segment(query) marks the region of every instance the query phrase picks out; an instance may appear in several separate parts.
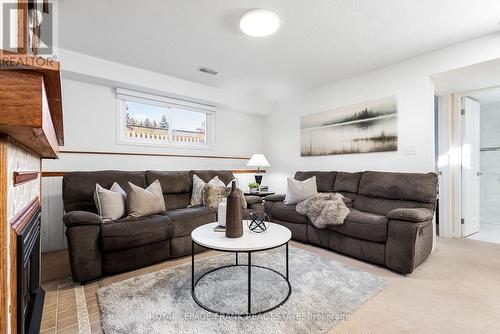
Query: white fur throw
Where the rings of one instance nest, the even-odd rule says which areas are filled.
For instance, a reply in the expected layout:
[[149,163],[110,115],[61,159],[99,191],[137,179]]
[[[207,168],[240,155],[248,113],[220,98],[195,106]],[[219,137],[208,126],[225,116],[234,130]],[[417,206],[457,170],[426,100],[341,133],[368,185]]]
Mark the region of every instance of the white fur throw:
[[350,212],[343,200],[343,196],[339,193],[320,193],[305,200],[297,204],[296,211],[301,214],[306,215],[314,226],[320,229],[326,228],[327,226],[334,225],[339,225],[343,224],[345,219]]

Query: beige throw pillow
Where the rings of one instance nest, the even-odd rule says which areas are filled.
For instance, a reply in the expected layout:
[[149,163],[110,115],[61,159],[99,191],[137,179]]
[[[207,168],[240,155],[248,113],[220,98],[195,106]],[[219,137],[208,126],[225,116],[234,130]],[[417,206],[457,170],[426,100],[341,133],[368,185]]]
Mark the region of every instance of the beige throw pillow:
[[202,205],[203,203],[203,190],[206,185],[209,184],[213,186],[225,186],[225,184],[216,176],[213,178],[207,183],[205,182],[195,174],[193,176],[193,187],[191,199],[190,206],[195,206]]
[[115,182],[109,190],[104,188],[98,184],[96,184],[96,188],[94,194],[94,199],[97,210],[99,215],[103,221],[115,220],[124,217],[126,214],[126,201],[127,195],[125,191]]
[[160,183],[157,179],[145,189],[128,182],[130,190],[127,195],[127,199],[128,213],[130,217],[141,217],[160,213],[165,211],[165,204]]
[[303,181],[296,180],[292,178],[287,178],[287,190],[284,202],[284,204],[291,205],[296,204],[313,196],[318,194],[317,188],[316,177],[314,176],[310,178]]

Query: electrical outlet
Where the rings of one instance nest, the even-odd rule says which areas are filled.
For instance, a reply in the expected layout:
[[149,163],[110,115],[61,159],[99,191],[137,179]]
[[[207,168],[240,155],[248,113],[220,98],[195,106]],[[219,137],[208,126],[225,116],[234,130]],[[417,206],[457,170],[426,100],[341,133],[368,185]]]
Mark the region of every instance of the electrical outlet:
[[416,145],[406,145],[405,148],[405,154],[408,155],[416,155],[417,153]]

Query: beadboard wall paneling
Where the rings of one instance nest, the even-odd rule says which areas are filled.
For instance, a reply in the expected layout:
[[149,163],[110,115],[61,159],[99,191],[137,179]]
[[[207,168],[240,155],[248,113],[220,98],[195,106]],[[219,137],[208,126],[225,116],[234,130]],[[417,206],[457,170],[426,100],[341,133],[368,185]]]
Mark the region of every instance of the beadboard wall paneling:
[[42,206],[41,229],[41,244],[42,252],[47,252],[59,250],[67,248],[67,244],[65,234],[65,230],[62,218],[63,218],[62,184],[62,177],[42,177]]

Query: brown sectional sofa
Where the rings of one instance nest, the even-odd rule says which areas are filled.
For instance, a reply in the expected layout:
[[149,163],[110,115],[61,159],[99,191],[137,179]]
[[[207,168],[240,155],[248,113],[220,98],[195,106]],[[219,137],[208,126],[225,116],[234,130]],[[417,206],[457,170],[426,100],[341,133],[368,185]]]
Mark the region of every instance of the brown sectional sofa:
[[340,192],[346,197],[345,202],[351,210],[344,224],[323,229],[316,229],[306,217],[296,212],[295,205],[287,205],[283,203],[284,195],[273,195],[265,197],[265,210],[272,221],[288,227],[292,232],[293,239],[327,248],[360,259],[382,265],[403,274],[409,274],[429,256],[432,247],[433,233],[432,222],[435,210],[438,180],[436,174],[374,172],[370,171],[357,173],[308,171],[295,173],[295,179],[303,180],[316,175],[318,192]]
[[[135,269],[165,260],[191,254],[191,233],[194,228],[217,220],[215,209],[204,207],[189,207],[192,188],[192,175],[195,174],[207,182],[216,175],[227,185],[235,176],[229,171],[198,170],[194,171],[105,171],[65,173],[63,180],[64,221],[66,228],[73,281],[83,283],[107,274],[113,274]],[[103,223],[96,212],[93,196],[96,182],[108,190],[115,181],[125,190],[129,181],[144,188],[158,179],[161,185],[167,211],[157,215],[138,218],[126,218]],[[255,196],[246,196],[248,207],[244,211],[244,217],[253,211],[264,211],[262,199]],[[202,251],[200,247],[195,251]]]

